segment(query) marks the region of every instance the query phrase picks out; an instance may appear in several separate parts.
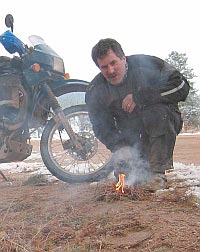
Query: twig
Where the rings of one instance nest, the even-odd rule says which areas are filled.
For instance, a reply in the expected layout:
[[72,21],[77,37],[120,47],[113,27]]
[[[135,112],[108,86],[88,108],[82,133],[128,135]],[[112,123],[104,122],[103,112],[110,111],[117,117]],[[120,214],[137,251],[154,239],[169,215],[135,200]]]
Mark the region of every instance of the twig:
[[[15,199],[14,197],[12,201],[7,209],[7,210],[0,224],[1,227],[4,221],[7,216],[10,209],[14,204],[13,203]],[[20,186],[20,193],[22,189],[22,186]],[[18,191],[18,193],[19,193],[19,192]]]
[[10,209],[13,205],[14,199],[13,199],[6,211],[6,212],[0,224],[1,227],[3,223],[7,216]]
[[27,252],[28,252],[30,251],[26,249],[26,248],[19,244],[13,241],[11,241],[9,240],[10,243],[22,249]]
[[102,242],[100,242],[99,252],[102,250]]

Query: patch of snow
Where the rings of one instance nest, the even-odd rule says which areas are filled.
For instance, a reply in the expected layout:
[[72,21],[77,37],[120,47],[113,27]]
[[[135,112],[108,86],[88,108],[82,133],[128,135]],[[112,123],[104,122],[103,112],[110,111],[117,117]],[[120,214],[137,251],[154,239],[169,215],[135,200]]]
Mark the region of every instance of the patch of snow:
[[[175,182],[175,186],[182,187],[188,187],[187,194],[192,194],[199,198],[200,200],[200,166],[197,166],[193,164],[188,165],[181,163],[174,163],[174,170],[168,174],[167,175],[169,179],[173,182]],[[55,180],[59,180],[53,176],[44,165],[39,152],[34,152],[25,160],[20,162],[4,163],[0,164],[0,170],[2,171],[6,170],[7,173],[27,173],[31,175],[36,174],[42,174],[47,175],[50,181]]]
[[168,175],[169,179],[175,181],[178,187],[187,187],[188,189],[186,193],[189,195],[189,194],[193,194],[194,195],[200,199],[200,166],[197,166],[193,164],[188,165],[180,163],[175,163],[174,166],[174,171],[169,174]]
[[200,132],[183,132],[178,135],[200,135]]

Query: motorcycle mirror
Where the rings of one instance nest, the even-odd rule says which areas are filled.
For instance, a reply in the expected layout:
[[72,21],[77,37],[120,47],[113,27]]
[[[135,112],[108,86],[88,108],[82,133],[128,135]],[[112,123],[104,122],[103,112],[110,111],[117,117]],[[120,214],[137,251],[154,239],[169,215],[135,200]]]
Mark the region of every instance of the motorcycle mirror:
[[12,33],[13,31],[13,27],[14,19],[12,15],[11,14],[7,14],[5,18],[5,23],[8,28],[11,28]]

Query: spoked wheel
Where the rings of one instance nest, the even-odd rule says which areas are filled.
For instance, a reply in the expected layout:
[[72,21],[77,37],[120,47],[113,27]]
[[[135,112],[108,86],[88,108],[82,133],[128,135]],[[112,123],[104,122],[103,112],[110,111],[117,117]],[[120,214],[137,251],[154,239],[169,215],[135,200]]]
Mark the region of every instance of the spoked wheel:
[[72,183],[89,182],[98,181],[106,177],[110,173],[112,172],[113,168],[110,161],[111,157],[111,152],[100,142],[96,138],[92,129],[87,110],[85,105],[77,105],[64,110],[64,113],[73,130],[76,134],[80,143],[83,147],[82,150],[78,150],[72,143],[68,135],[60,122],[55,122],[54,118],[49,121],[44,130],[42,136],[40,146],[41,155],[44,163],[50,172],[56,177],[62,181]]

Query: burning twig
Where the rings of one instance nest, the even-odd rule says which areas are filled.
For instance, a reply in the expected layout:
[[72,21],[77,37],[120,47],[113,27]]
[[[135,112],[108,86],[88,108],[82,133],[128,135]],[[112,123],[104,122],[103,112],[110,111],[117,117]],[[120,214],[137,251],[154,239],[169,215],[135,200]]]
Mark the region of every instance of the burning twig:
[[116,185],[116,191],[119,192],[124,193],[124,189],[125,181],[124,183],[125,178],[125,174],[122,174],[122,173],[118,175],[118,181]]

